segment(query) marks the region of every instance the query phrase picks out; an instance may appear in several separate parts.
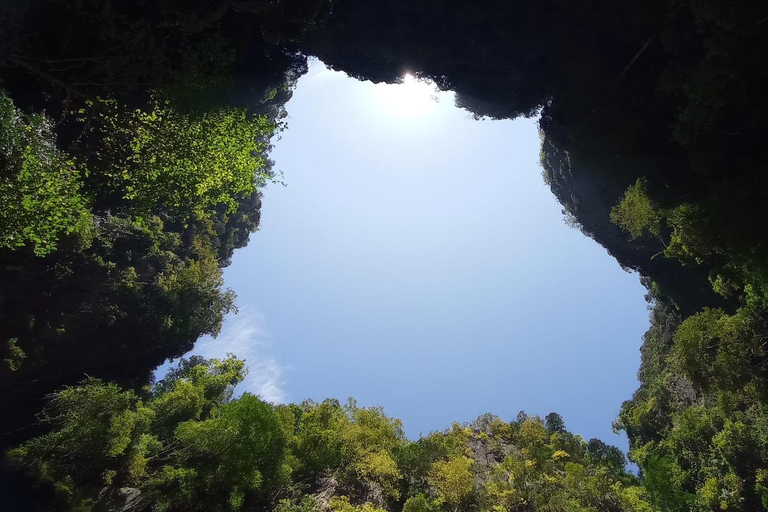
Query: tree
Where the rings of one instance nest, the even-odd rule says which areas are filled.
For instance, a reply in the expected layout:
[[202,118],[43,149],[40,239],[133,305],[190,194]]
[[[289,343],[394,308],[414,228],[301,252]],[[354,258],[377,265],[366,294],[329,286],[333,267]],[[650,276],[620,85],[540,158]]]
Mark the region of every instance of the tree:
[[592,438],[587,444],[587,453],[593,464],[605,467],[610,472],[615,475],[620,475],[625,472],[626,458],[623,452],[615,446],[611,446],[598,439]]
[[244,379],[246,372],[243,361],[230,357],[222,361],[217,359],[207,360],[198,356],[194,356],[189,359],[182,359],[177,366],[169,370],[165,378],[153,386],[152,391],[154,398],[150,403],[150,407],[156,413],[152,428],[166,437],[170,437],[180,423],[191,420],[205,420],[223,404],[228,403],[231,399],[234,387]]
[[433,464],[429,474],[429,484],[435,491],[438,503],[446,505],[452,510],[458,510],[463,501],[469,497],[474,490],[474,476],[473,471],[474,461],[467,456],[455,456],[445,460],[439,460]]
[[349,498],[345,496],[335,496],[330,500],[329,509],[333,512],[386,512],[386,510],[377,507],[371,503],[367,502],[360,506],[351,505]]
[[545,421],[544,425],[546,430],[548,434],[558,433],[562,433],[566,431],[565,422],[559,414],[552,412],[545,417]]
[[[215,510],[230,511],[257,508],[278,512],[312,512],[324,503],[334,512],[382,512],[402,505],[403,512],[437,512],[441,510],[609,510],[619,512],[654,512],[635,478],[611,462],[618,450],[593,439],[584,450],[577,446],[580,438],[564,430],[547,436],[541,421],[531,416],[524,421],[521,435],[510,436],[504,431],[475,432],[458,424],[412,443],[403,438],[400,421],[386,416],[380,407],[361,408],[351,398],[344,407],[335,399],[274,407],[247,393],[233,400],[228,390],[244,376],[243,362],[233,357],[218,361],[193,357],[182,362],[142,395],[93,379],[61,391],[52,397],[49,415],[53,431],[13,450],[10,457],[40,482],[50,483],[65,501],[65,511],[105,506],[105,498],[123,486],[137,487],[143,503],[159,511]],[[759,436],[750,434],[745,424],[735,422],[708,437],[713,442],[712,454],[729,464],[760,450]],[[665,447],[673,457],[681,458],[690,427],[703,424],[694,417],[681,421],[680,444]],[[506,455],[500,463],[494,458],[474,463],[486,445]],[[706,489],[730,489],[729,468]]]
[[721,310],[706,308],[703,311],[686,319],[675,332],[674,339],[675,344],[672,353],[671,359],[677,368],[696,385],[700,387],[708,387],[714,372],[712,366],[718,351],[718,346],[721,332],[720,321],[724,314]]
[[73,235],[84,232],[90,224],[89,201],[82,192],[81,171],[71,158],[57,148],[53,122],[43,114],[25,114],[15,107],[4,91],[0,91],[0,202],[3,206],[0,210],[0,248],[16,249],[30,245],[36,255],[43,256],[55,250],[62,236]]
[[191,420],[178,424],[174,436],[181,444],[175,464],[169,467],[155,483],[156,490],[152,493],[160,503],[177,510],[184,508],[194,510],[229,509],[240,510],[247,495],[256,492],[277,481],[284,454],[285,441],[271,405],[262,401],[255,396],[247,393],[237,400],[221,406],[217,415],[202,421]]
[[611,221],[626,231],[634,238],[642,237],[646,232],[659,237],[663,218],[657,207],[653,204],[647,192],[647,185],[645,180],[639,178],[634,184],[629,186],[619,204],[612,208],[610,214]]
[[118,386],[93,379],[88,379],[79,386],[66,388],[52,395],[43,419],[54,430],[9,452],[10,460],[34,474],[45,483],[51,484],[65,503],[74,508],[89,501],[88,490],[93,485],[125,485],[143,476],[147,454],[157,447],[156,440],[147,434],[154,416],[153,411],[145,407],[134,392],[121,390]]
[[137,214],[145,215],[159,211],[166,211],[179,221],[188,221],[193,214],[204,218],[210,216],[217,205],[224,205],[227,213],[234,213],[241,202],[265,185],[270,176],[270,166],[264,156],[276,127],[263,116],[249,116],[244,109],[224,108],[193,114],[183,113],[166,101],[155,100],[146,111],[125,112],[112,102],[105,103],[110,112],[102,117],[105,149],[97,158],[95,165],[103,169],[108,179],[107,186],[121,193]]
[[337,401],[327,400],[320,404],[309,402],[303,404],[304,409],[293,449],[303,466],[300,472],[314,474],[326,470],[340,468],[344,461],[343,454],[343,433],[349,424],[349,419]]
[[430,499],[422,494],[421,494],[408,498],[403,506],[402,512],[436,512],[439,510],[435,503]]

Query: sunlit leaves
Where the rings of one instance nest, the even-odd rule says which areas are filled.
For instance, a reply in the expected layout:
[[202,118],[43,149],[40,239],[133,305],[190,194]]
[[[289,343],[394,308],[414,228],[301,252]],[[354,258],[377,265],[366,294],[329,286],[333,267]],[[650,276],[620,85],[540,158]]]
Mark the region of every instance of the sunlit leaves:
[[266,482],[272,481],[277,477],[284,453],[284,440],[271,406],[252,395],[246,394],[237,400],[221,406],[216,416],[202,421],[190,420],[178,425],[174,437],[182,443],[177,455],[181,465],[195,468],[197,474],[193,484],[195,488],[191,500],[206,497],[225,496],[232,509],[236,510],[240,508],[245,493],[257,491]]
[[[93,379],[54,395],[49,415],[54,431],[13,450],[11,458],[39,479],[50,483],[74,505],[87,506],[92,486],[134,486],[156,512],[247,510],[257,505],[276,512],[347,512],[450,512],[470,509],[485,512],[556,510],[581,511],[652,512],[641,490],[629,490],[635,479],[614,464],[612,448],[593,440],[588,444],[567,431],[558,415],[549,415],[549,425],[559,425],[550,435],[539,417],[521,414],[521,422],[507,422],[488,414],[471,423],[482,430],[457,423],[444,432],[434,432],[414,443],[406,440],[399,420],[387,416],[380,407],[361,407],[351,398],[343,407],[336,399],[295,405],[273,406],[248,393],[231,400],[231,388],[244,377],[243,362],[232,357],[218,361],[194,357],[182,362],[142,396]],[[735,425],[713,440],[723,459],[737,457],[750,445],[731,441],[744,438],[742,425]],[[732,446],[741,446],[737,452],[726,451]]]
[[99,164],[110,177],[110,186],[119,191],[135,211],[141,214],[163,210],[171,212],[176,216],[188,217],[193,214],[206,218],[217,205],[225,205],[229,213],[234,212],[241,201],[263,186],[271,176],[265,156],[274,127],[264,116],[250,116],[243,109],[225,108],[194,114],[181,113],[168,102],[155,101],[150,110],[124,111],[114,103],[109,103],[109,113],[103,116],[105,149],[100,158]]
[[383,450],[375,451],[366,451],[360,455],[350,464],[350,468],[361,481],[380,485],[387,497],[392,498],[399,498],[400,493],[398,487],[402,474],[398,468],[397,464],[388,451]]
[[422,494],[421,494],[408,498],[404,504],[402,512],[437,512],[439,509],[438,505],[432,500]]
[[647,194],[647,186],[645,180],[639,179],[628,188],[618,205],[612,208],[610,215],[612,221],[628,232],[634,238],[638,238],[647,233],[658,236],[661,228],[662,216]]
[[439,460],[433,464],[429,474],[429,485],[434,489],[437,496],[438,503],[445,504],[454,511],[474,490],[474,476],[473,469],[474,461],[466,456],[454,456],[447,460]]
[[54,251],[61,237],[70,234],[81,232],[87,229],[90,219],[89,202],[81,191],[81,171],[69,157],[57,148],[52,121],[43,114],[25,114],[15,108],[10,98],[0,91],[0,202],[3,206],[0,210],[0,248],[15,249],[29,245],[39,257]]
[[329,506],[330,512],[386,512],[386,510],[377,507],[371,503],[367,502],[360,506],[358,506],[351,504],[349,498],[345,496],[335,496],[330,501]]
[[34,439],[21,447],[10,452],[10,457],[15,463],[38,472],[41,478],[64,490],[64,499],[76,503],[82,498],[79,487],[93,480],[94,476],[99,475],[117,483],[129,483],[143,475],[147,455],[157,449],[157,442],[147,433],[154,416],[154,412],[144,406],[133,392],[121,390],[113,384],[105,384],[95,379],[89,379],[80,386],[67,388],[55,394],[46,413],[46,419],[54,429],[51,433]]

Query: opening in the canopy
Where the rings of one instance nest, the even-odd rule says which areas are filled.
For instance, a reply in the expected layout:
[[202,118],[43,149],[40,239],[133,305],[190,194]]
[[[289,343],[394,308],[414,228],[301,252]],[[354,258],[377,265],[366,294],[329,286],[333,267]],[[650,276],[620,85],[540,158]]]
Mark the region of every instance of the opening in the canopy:
[[560,206],[542,180],[539,158],[540,139],[536,119],[480,121],[455,106],[453,93],[437,91],[434,86],[406,74],[401,84],[361,83],[314,60],[288,105],[288,129],[274,145],[275,168],[284,171],[287,187],[271,186],[265,193],[261,228],[225,271],[225,282],[237,292],[241,314],[229,317],[218,340],[202,339],[192,352],[210,357],[232,352],[247,359],[252,372],[242,387],[275,401],[354,396],[363,404],[384,404],[390,414],[402,418],[410,438],[489,411],[512,418],[522,409],[543,416],[552,410],[561,413],[574,431],[627,446],[609,430],[619,404],[636,389],[637,345],[647,325],[647,311],[638,277],[624,272],[603,248],[564,223]]

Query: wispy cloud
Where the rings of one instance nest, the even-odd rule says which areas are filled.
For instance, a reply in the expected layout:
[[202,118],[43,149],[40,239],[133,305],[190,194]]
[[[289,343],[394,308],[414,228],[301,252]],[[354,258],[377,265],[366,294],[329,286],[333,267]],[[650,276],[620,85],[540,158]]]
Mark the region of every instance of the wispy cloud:
[[246,391],[259,395],[263,400],[275,403],[282,403],[286,401],[286,393],[284,389],[286,366],[281,365],[271,353],[272,343],[268,332],[264,330],[265,321],[263,315],[251,307],[241,307],[238,315],[229,315],[226,319],[220,335],[215,339],[208,336],[201,338],[187,355],[198,355],[208,358],[222,358],[231,353],[241,359],[245,359],[249,372],[246,378],[235,391],[239,394]]

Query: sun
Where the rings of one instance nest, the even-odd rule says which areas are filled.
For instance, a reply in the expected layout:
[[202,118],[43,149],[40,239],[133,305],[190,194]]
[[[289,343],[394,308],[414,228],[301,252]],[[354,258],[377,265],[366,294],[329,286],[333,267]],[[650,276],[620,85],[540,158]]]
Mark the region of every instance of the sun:
[[406,73],[401,83],[397,84],[378,84],[374,85],[377,102],[382,107],[391,115],[401,117],[418,117],[424,115],[436,107],[437,90],[434,84],[417,78],[410,73]]

